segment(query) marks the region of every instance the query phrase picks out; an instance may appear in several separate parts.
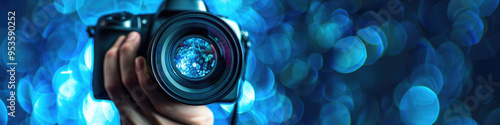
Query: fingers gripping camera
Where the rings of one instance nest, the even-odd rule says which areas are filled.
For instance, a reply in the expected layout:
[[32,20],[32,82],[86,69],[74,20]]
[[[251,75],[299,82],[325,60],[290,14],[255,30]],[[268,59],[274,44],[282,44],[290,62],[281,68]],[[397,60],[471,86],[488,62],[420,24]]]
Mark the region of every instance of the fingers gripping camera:
[[216,102],[232,102],[236,100],[238,96],[238,90],[244,69],[246,42],[246,33],[242,33],[237,23],[228,19],[216,16],[206,11],[205,4],[200,0],[170,0],[163,3],[155,14],[150,14],[134,15],[126,12],[110,14],[100,17],[95,26],[89,26],[88,31],[90,36],[94,37],[94,67],[92,84],[94,97],[97,99],[110,99],[104,87],[104,78],[103,69],[104,55],[114,42],[121,35],[125,35],[133,31],[138,31],[142,39],[137,55],[146,57],[149,74],[154,77],[157,84],[170,96],[176,100],[183,103],[193,105],[201,105]]

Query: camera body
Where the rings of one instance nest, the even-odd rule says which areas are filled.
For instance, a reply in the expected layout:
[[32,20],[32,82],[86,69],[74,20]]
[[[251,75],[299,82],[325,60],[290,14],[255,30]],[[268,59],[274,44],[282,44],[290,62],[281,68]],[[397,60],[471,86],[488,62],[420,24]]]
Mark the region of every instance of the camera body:
[[94,37],[94,62],[92,86],[94,98],[99,99],[110,99],[104,87],[104,77],[103,66],[105,54],[115,41],[121,35],[126,35],[133,31],[137,31],[141,36],[141,43],[137,55],[145,57],[147,61],[148,69],[150,75],[169,96],[182,103],[193,105],[201,105],[216,102],[232,102],[237,100],[239,87],[244,69],[246,42],[246,33],[242,33],[237,23],[233,21],[208,13],[205,4],[200,0],[166,0],[159,8],[157,12],[153,14],[146,14],[134,15],[128,12],[116,13],[105,15],[99,18],[95,26],[89,26],[88,31],[91,36]]

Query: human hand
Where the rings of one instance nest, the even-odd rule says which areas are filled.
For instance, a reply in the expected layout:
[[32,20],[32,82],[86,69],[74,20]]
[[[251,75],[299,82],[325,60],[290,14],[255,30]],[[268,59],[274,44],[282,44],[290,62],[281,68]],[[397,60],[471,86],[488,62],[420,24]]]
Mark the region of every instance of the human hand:
[[131,32],[128,36],[120,36],[106,54],[104,63],[105,85],[106,90],[120,113],[121,121],[122,124],[213,124],[213,115],[209,108],[205,106],[191,106],[180,103],[174,100],[163,91],[159,86],[159,85],[152,81],[147,70],[146,61],[144,57],[135,57],[141,41],[139,33],[135,32]]

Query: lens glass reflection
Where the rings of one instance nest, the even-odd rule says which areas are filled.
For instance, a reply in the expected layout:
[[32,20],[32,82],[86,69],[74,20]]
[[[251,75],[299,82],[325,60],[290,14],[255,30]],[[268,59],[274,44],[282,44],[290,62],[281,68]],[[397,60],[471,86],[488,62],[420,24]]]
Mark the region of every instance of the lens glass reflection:
[[194,37],[183,40],[175,49],[175,53],[174,56],[175,66],[181,74],[187,77],[192,78],[200,78],[205,76],[211,72],[216,63],[215,58],[214,50],[213,46],[203,39]]

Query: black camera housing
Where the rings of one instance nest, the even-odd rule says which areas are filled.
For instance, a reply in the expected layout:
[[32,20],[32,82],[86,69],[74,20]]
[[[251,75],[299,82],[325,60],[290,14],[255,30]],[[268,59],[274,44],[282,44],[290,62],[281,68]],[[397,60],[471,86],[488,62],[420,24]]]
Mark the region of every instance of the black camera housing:
[[[116,13],[105,15],[99,18],[95,26],[89,26],[88,31],[91,36],[94,37],[94,61],[92,85],[94,98],[99,99],[110,99],[104,87],[104,81],[103,66],[105,54],[115,41],[121,35],[126,35],[133,31],[137,31],[141,36],[141,43],[137,55],[145,57],[147,61],[148,69],[150,76],[154,77],[155,82],[170,96],[176,100],[183,103],[193,105],[202,105],[217,102],[232,102],[237,101],[239,86],[245,65],[246,33],[242,33],[238,25],[233,21],[208,13],[204,3],[200,0],[166,0],[159,8],[157,12],[153,14],[146,14],[134,15],[128,12]],[[208,41],[215,46],[217,61],[215,68],[209,76],[199,79],[192,79],[185,77],[178,73],[173,64],[167,61],[173,59],[173,48],[178,45],[180,40],[195,36]]]

